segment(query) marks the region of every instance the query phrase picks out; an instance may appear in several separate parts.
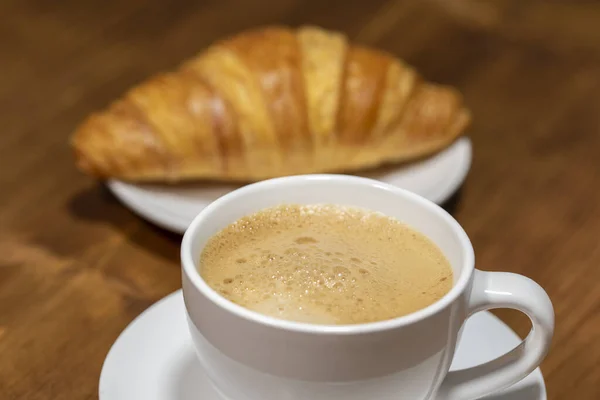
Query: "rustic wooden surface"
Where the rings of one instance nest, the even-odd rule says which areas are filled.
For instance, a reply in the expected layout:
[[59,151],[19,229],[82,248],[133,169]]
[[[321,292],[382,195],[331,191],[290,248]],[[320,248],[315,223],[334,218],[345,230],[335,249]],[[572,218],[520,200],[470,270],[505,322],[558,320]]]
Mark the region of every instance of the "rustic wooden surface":
[[[461,88],[476,117],[470,133],[474,144],[474,164],[467,181],[452,210],[474,241],[479,268],[524,273],[544,285],[555,303],[557,327],[553,349],[542,366],[551,399],[600,399],[600,142],[600,3],[589,1],[479,1],[315,0],[99,1],[64,0],[60,2],[4,0],[0,8],[0,399],[97,399],[97,383],[103,359],[119,332],[148,305],[180,287],[178,256],[179,237],[154,228],[123,208],[103,187],[75,171],[66,142],[71,130],[87,113],[103,105],[149,74],[172,67],[221,36],[264,23],[313,23],[344,31],[359,42],[379,46],[405,58],[431,79]],[[514,312],[498,312],[521,336],[530,329],[527,319]]]

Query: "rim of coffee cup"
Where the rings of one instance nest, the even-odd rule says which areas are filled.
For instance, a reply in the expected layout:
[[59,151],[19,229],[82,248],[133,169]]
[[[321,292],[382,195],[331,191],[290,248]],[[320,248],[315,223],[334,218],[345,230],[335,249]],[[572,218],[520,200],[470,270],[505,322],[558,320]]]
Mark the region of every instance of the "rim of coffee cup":
[[[207,298],[221,308],[241,318],[274,328],[299,332],[319,334],[329,333],[346,334],[353,334],[394,329],[417,322],[437,313],[453,302],[467,287],[474,270],[474,253],[471,242],[463,228],[447,211],[424,197],[404,189],[368,178],[337,174],[311,174],[275,178],[254,183],[235,190],[217,199],[199,213],[188,227],[182,240],[180,253],[182,266],[182,271],[193,285],[198,290]],[[442,298],[427,307],[406,315],[387,320],[349,325],[325,325],[291,321],[268,316],[241,306],[225,298],[209,286],[202,277],[194,261],[192,250],[195,237],[208,215],[227,205],[234,200],[255,192],[278,186],[283,186],[299,182],[320,182],[325,180],[332,182],[350,182],[360,185],[387,191],[415,202],[419,203],[452,227],[452,231],[458,238],[464,255],[459,278]]]

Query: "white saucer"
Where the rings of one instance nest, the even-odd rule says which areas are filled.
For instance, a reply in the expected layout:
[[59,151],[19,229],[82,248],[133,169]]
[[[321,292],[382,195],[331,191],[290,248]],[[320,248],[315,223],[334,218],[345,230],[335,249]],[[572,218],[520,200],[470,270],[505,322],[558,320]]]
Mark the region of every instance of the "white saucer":
[[[115,342],[107,356],[102,369],[99,385],[99,400],[221,400],[214,391],[197,359],[188,333],[182,294],[180,290],[159,301],[144,312],[129,325]],[[515,347],[520,341],[519,337],[507,326],[497,318],[488,312],[481,312],[468,320],[455,356],[451,369],[459,369],[473,366],[492,359]],[[526,378],[507,390],[485,398],[489,400],[546,400],[545,384],[539,367]]]
[[[107,183],[109,188],[125,205],[144,218],[166,229],[183,234],[196,215],[205,207],[219,197],[239,187],[234,185],[212,183],[173,185],[138,185],[112,180]],[[431,157],[421,161],[383,170],[379,170],[362,175],[407,189],[440,204],[447,200],[460,186],[466,177],[471,164],[472,148],[470,138],[463,137],[443,151]]]

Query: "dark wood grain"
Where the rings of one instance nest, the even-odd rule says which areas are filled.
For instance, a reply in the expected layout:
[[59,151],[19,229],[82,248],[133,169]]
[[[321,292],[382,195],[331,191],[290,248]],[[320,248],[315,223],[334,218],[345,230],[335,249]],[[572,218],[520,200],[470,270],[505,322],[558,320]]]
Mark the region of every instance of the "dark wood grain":
[[[474,165],[462,192],[450,208],[474,241],[479,269],[511,271],[528,275],[546,288],[555,303],[557,328],[553,347],[542,367],[551,399],[599,399],[600,391],[600,73],[600,3],[589,1],[430,0],[426,1],[221,0],[164,2],[159,0],[61,1],[5,0],[0,7],[0,399],[47,400],[97,399],[97,382],[102,362],[112,342],[126,325],[147,306],[180,286],[178,255],[179,237],[152,227],[124,208],[101,186],[75,171],[66,141],[72,129],[86,115],[154,72],[169,69],[221,36],[265,23],[313,23],[347,32],[355,40],[389,50],[416,66],[431,80],[459,86],[476,116],[470,134],[474,143]],[[522,336],[530,329],[528,320],[514,311],[497,313]]]

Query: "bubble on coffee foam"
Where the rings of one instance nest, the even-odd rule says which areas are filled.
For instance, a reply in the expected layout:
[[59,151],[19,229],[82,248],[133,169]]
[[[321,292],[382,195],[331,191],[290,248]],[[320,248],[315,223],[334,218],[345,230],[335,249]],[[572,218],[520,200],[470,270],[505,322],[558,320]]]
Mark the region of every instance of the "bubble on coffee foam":
[[344,278],[351,274],[351,271],[347,268],[340,265],[338,265],[333,268],[334,275],[339,278]]
[[308,236],[300,236],[302,237],[298,237],[293,241],[296,243],[301,245],[304,244],[311,244],[318,243],[318,240],[312,237]]

